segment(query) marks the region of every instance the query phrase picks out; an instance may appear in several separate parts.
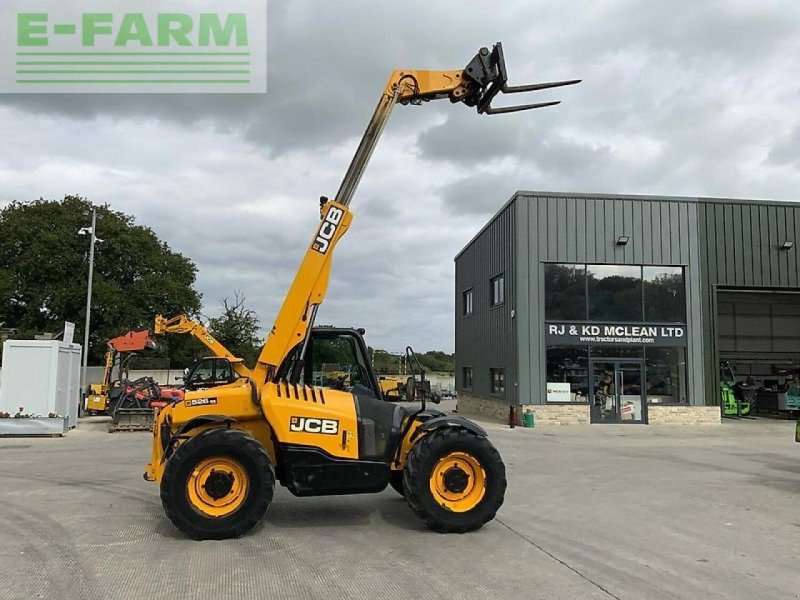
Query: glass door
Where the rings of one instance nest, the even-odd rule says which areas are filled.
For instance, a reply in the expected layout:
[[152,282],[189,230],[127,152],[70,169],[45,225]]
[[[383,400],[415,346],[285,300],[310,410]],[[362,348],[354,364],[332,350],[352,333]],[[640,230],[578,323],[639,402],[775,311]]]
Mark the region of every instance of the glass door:
[[615,362],[605,361],[590,361],[590,384],[592,396],[591,405],[591,423],[618,422],[618,398]]
[[646,423],[646,404],[644,400],[644,361],[626,360],[593,360],[590,364],[590,373],[592,389],[591,423]]
[[645,423],[646,402],[644,400],[644,384],[643,362],[616,362],[619,385],[619,395],[620,417],[621,422]]

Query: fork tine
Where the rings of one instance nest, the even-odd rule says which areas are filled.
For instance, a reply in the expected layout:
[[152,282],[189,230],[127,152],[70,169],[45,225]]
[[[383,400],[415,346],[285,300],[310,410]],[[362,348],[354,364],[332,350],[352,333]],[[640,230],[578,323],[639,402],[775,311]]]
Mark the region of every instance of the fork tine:
[[482,114],[499,114],[510,113],[540,108],[557,105],[561,103],[561,101],[548,101],[550,102],[545,102],[520,105],[505,107],[498,107],[496,108],[489,106],[479,112]]
[[515,86],[510,86],[504,85],[501,91],[506,94],[508,94],[534,91],[578,84],[583,80],[577,79],[575,80],[569,80],[554,82],[543,83]]

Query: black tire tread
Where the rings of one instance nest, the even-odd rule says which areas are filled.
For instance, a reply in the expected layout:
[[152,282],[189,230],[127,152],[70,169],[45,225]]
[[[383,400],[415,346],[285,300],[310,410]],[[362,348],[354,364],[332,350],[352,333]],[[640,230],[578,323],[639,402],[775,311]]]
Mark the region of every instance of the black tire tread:
[[[249,434],[241,430],[226,428],[219,428],[205,431],[195,436],[180,446],[169,459],[160,487],[160,495],[163,507],[168,518],[182,533],[195,540],[212,539],[225,539],[239,537],[257,524],[263,517],[272,501],[275,481],[270,459],[261,443]],[[184,482],[174,481],[183,462],[190,459],[192,454],[202,447],[220,442],[234,445],[254,460],[257,468],[262,470],[264,478],[261,490],[255,490],[255,505],[244,517],[225,530],[219,531],[202,530],[192,525],[180,512],[180,508],[170,497],[171,487],[176,484],[182,487]]]
[[[431,528],[441,533],[464,533],[478,529],[494,518],[503,503],[507,484],[504,464],[498,451],[486,438],[464,428],[456,427],[444,427],[426,436],[414,446],[408,456],[404,473],[404,484],[406,500],[414,513]],[[477,508],[465,513],[460,513],[463,517],[456,522],[444,519],[436,512],[445,510],[439,507],[433,510],[427,507],[422,495],[430,495],[428,466],[432,466],[437,449],[443,446],[457,443],[461,450],[467,452],[472,448],[479,447],[488,458],[483,467],[492,477],[496,478],[497,492],[493,497],[485,498]],[[486,501],[491,502],[487,510],[476,511]]]

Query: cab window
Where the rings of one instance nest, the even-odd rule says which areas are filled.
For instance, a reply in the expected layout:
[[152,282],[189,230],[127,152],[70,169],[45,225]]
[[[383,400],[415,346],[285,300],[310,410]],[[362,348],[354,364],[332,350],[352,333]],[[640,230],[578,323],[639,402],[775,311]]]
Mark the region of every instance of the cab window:
[[217,361],[215,367],[215,380],[231,380],[233,375],[230,363],[227,361]]
[[190,377],[189,383],[195,386],[212,382],[214,379],[214,359],[204,359],[197,364]]
[[368,372],[355,337],[351,335],[322,336],[313,340],[312,357],[313,378],[316,385],[351,391],[358,386],[368,389],[372,387]]
[[234,381],[237,377],[230,362],[226,359],[220,358],[208,358],[200,361],[190,375],[188,386],[195,389],[198,388],[222,385]]
[[367,361],[358,339],[350,332],[337,332],[313,331],[303,364],[298,365],[296,361],[300,350],[300,346],[295,348],[279,371],[279,378],[298,382],[319,387],[337,389],[354,393],[369,394],[379,397],[371,378]]

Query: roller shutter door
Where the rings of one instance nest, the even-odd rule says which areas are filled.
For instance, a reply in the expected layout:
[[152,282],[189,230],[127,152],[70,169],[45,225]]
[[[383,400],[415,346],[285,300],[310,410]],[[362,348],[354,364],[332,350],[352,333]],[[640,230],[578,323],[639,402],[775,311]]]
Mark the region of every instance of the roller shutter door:
[[760,292],[756,293],[724,291],[718,294],[718,315],[719,351],[721,359],[769,358],[767,355],[787,357],[800,356],[800,293]]

